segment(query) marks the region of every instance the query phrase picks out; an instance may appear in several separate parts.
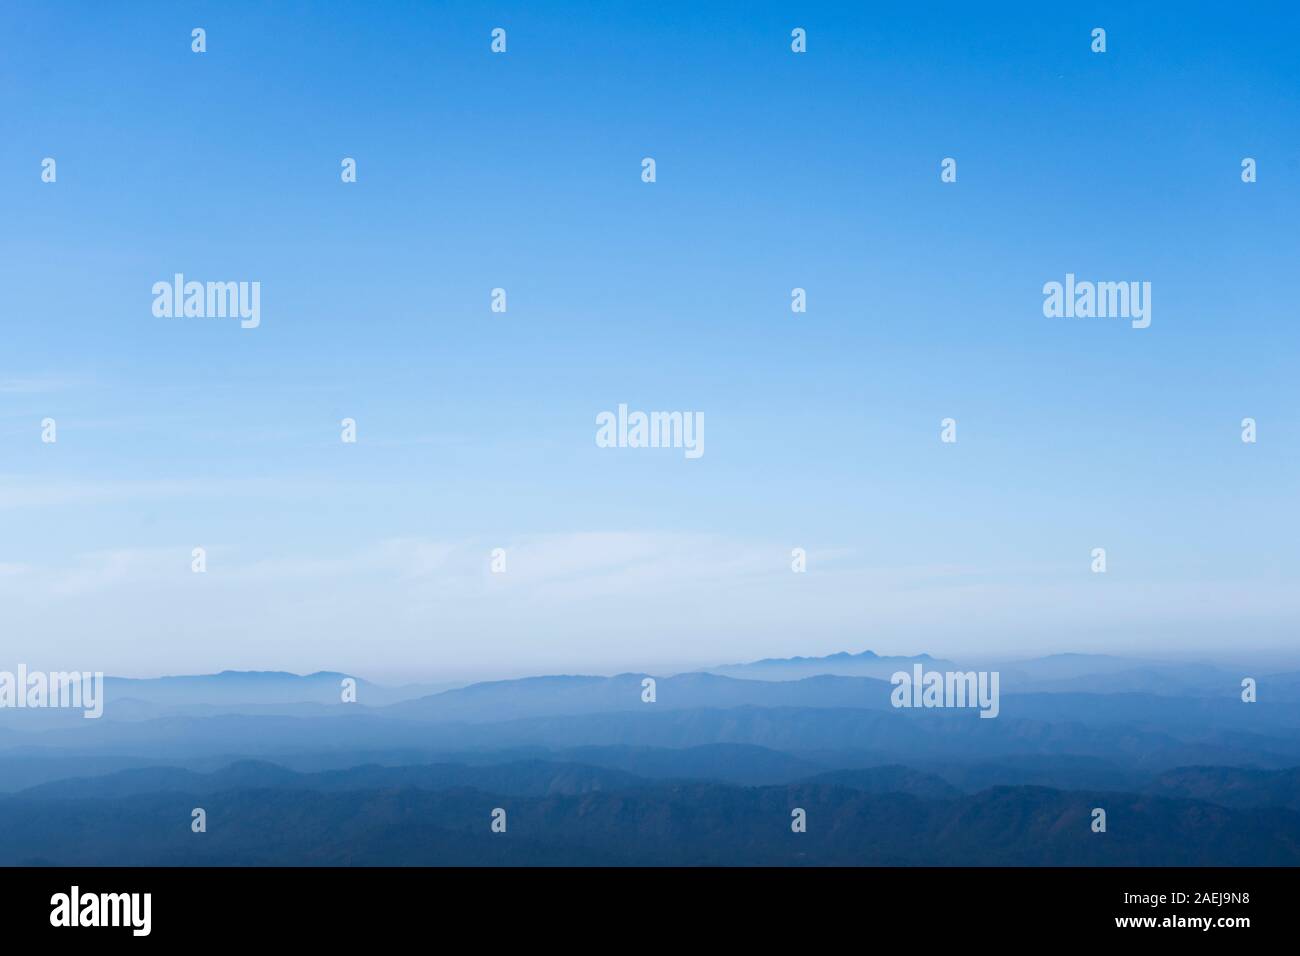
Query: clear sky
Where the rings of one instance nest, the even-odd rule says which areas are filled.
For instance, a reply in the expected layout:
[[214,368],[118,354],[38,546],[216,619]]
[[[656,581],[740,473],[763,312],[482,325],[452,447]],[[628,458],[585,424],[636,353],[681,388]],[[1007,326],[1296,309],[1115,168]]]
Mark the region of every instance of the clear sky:
[[[1203,656],[1294,648],[1300,604],[1297,264],[1300,251],[1300,15],[1293,4],[1070,5],[952,5],[613,3],[5,3],[0,22],[0,668],[18,664],[140,675],[234,669],[344,670],[383,680],[671,667],[846,649],[961,654],[1123,651]],[[262,325],[152,315],[152,285],[180,272],[192,279],[260,281]],[[1042,285],[1065,277],[1152,283],[1152,323],[1044,317]],[[595,416],[618,407],[702,412],[706,453],[596,447]],[[942,158],[958,160],[958,182],[940,183]],[[357,443],[340,442],[341,418],[357,419]],[[191,550],[207,548],[208,573],[191,573]],[[489,573],[493,547],[506,548],[507,573]],[[790,572],[793,547],[807,549],[808,573]],[[356,158],[358,182],[340,182],[342,157]],[[492,28],[507,29],[507,53],[489,51]],[[1094,547],[1107,548],[1107,574],[1090,572]],[[940,442],[942,418],[957,419],[957,443]],[[1258,183],[1241,182],[1242,158],[1257,159]],[[790,52],[793,28],[807,29],[807,54]],[[807,289],[807,313],[790,312],[793,287]],[[1107,52],[1090,52],[1092,28],[1107,29]],[[192,28],[207,29],[207,53],[191,52]],[[508,312],[489,310],[494,287],[507,289]],[[1246,416],[1258,420],[1258,443],[1240,441]],[[57,182],[41,182],[42,158],[57,160]],[[641,182],[642,158],[657,160],[657,182]],[[57,421],[57,443],[41,442],[45,417]]]

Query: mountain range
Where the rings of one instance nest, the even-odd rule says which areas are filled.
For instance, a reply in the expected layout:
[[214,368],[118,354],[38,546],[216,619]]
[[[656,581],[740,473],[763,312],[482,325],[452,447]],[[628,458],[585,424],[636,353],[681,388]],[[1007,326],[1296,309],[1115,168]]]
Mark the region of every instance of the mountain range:
[[[999,716],[989,721],[970,708],[900,709],[891,704],[890,674],[919,664],[925,670],[961,669],[964,665],[928,656],[884,657],[868,651],[815,658],[768,659],[672,675],[557,675],[456,685],[414,684],[391,689],[356,677],[357,701],[344,704],[338,691],[350,675],[238,672],[147,680],[107,678],[103,719],[86,720],[72,710],[0,710],[0,862],[226,864],[496,863],[1127,865],[1297,863],[1300,840],[1300,686],[1291,670],[1272,675],[1224,665],[1067,654],[1004,664]],[[486,823],[493,808],[508,810],[508,834],[492,834]],[[1105,807],[1110,823],[1104,835],[1089,829],[1092,808]],[[808,832],[793,834],[789,815],[796,806],[807,812]],[[1241,676],[1257,678],[1258,701],[1242,700]],[[194,807],[207,810],[207,833],[189,830]]]

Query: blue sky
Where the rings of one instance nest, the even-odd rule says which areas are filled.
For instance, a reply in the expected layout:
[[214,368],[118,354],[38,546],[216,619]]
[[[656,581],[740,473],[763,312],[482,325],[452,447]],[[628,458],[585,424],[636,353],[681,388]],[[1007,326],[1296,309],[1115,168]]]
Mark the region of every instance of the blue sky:
[[[340,669],[388,679],[676,666],[847,649],[968,654],[1137,649],[1168,654],[1281,653],[1293,644],[1298,611],[1296,297],[1300,66],[1293,50],[1299,16],[1284,5],[1180,5],[1178,14],[1093,3],[1071,13],[955,4],[869,11],[856,4],[564,4],[252,4],[8,4],[0,14],[0,268],[5,347],[0,357],[0,623],[14,661],[139,675],[230,668]],[[261,281],[262,326],[152,316],[150,287],[178,271],[196,279]],[[1153,323],[1043,317],[1041,286],[1065,276],[1152,282]],[[595,414],[618,407],[702,411],[707,453],[596,448]],[[790,548],[809,550],[809,573],[789,573]],[[209,548],[209,573],[190,574],[192,547]],[[508,551],[507,574],[487,573],[488,550]],[[1089,573],[1091,548],[1108,548],[1108,574]],[[957,418],[958,444],[939,443],[939,420]],[[340,418],[358,420],[358,444],[339,442]],[[939,160],[957,158],[958,183],[939,183]],[[1238,440],[1244,416],[1260,422],[1257,445]],[[793,286],[808,289],[808,313],[789,312]],[[491,288],[507,289],[509,312],[489,312]],[[339,182],[343,156],[358,160],[358,183]],[[495,26],[508,30],[508,53],[488,52]],[[808,53],[789,52],[793,27],[808,30]],[[42,418],[58,420],[58,443],[40,443]],[[1244,156],[1258,160],[1259,182],[1239,181]],[[208,30],[208,53],[190,52],[194,26]],[[57,158],[58,182],[39,181],[44,156]],[[657,159],[658,182],[640,182],[643,156]],[[1094,26],[1107,29],[1107,53],[1088,50]]]

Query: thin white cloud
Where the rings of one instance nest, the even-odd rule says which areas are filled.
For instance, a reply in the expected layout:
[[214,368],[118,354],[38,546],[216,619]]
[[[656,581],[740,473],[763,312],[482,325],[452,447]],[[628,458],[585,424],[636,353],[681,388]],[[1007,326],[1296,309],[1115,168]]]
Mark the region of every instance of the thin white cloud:
[[11,475],[0,475],[0,509],[24,509],[84,504],[101,504],[138,500],[152,501],[165,498],[291,497],[296,498],[326,491],[337,486],[326,483],[286,479],[227,479],[215,480],[185,479],[141,480],[51,481]]
[[16,395],[39,394],[63,391],[76,387],[78,383],[74,380],[60,377],[49,377],[35,376],[33,377],[0,377],[0,394]]

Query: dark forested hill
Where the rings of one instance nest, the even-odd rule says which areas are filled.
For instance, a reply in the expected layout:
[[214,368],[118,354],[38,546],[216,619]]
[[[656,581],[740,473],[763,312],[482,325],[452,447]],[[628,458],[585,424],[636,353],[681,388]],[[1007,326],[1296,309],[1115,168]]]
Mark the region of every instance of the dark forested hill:
[[[1239,807],[1131,793],[1066,791],[1010,785],[961,796],[934,777],[898,768],[837,772],[786,786],[743,787],[707,781],[645,781],[607,770],[528,762],[487,768],[356,768],[340,773],[302,775],[244,764],[213,776],[166,770],[152,778],[135,770],[68,788],[63,799],[53,799],[48,787],[0,799],[0,864],[130,865],[603,864],[700,865],[1300,865],[1300,811],[1274,806]],[[489,827],[496,807],[506,811],[506,833],[493,833]],[[206,810],[207,832],[191,832],[192,810]],[[1106,810],[1107,832],[1091,830],[1093,808]],[[807,832],[791,832],[792,813],[799,808],[806,814]],[[489,791],[460,785],[464,779],[498,787]]]

